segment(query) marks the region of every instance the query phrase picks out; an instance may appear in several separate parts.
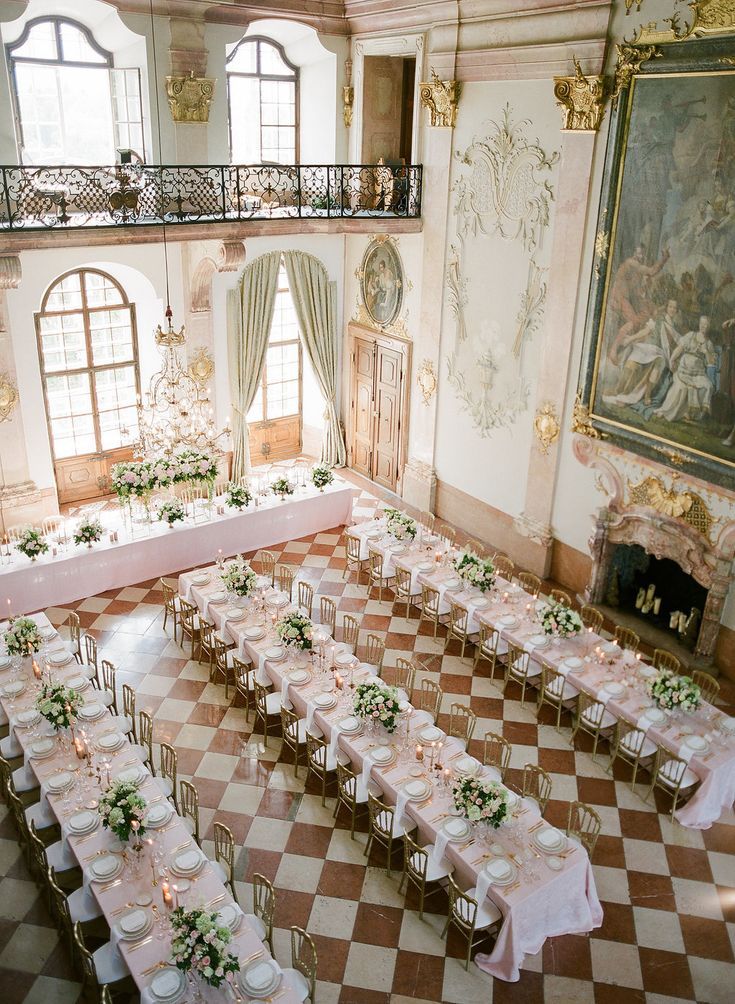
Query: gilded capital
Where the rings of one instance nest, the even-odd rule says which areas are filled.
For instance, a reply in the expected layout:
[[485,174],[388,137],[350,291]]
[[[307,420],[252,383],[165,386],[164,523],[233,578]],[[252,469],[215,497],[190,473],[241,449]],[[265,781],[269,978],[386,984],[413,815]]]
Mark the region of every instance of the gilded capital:
[[554,97],[563,114],[563,131],[573,131],[593,132],[598,130],[604,114],[604,78],[600,76],[585,76],[578,61],[574,58],[575,76],[554,77]]
[[187,77],[166,76],[166,93],[173,120],[179,123],[208,122],[210,106],[213,96],[216,79],[200,77],[195,77],[192,69]]
[[452,128],[456,123],[457,108],[461,91],[461,82],[454,80],[441,81],[432,68],[432,82],[425,82],[420,84],[420,98],[423,105],[430,110],[430,126]]
[[18,401],[18,393],[17,388],[11,378],[5,371],[0,374],[0,422],[5,421],[10,419]]

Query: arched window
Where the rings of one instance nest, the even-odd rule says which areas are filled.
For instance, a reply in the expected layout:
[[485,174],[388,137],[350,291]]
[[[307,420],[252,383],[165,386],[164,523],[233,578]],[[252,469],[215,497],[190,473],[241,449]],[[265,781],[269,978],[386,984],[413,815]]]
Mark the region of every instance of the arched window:
[[140,79],[138,69],[114,68],[112,54],[97,44],[90,31],[81,24],[61,17],[34,19],[28,22],[20,38],[6,47],[13,84],[14,98],[23,163],[43,165],[108,165],[116,162],[115,149],[130,149],[143,157],[144,151]]
[[254,36],[242,39],[227,59],[227,76],[231,162],[237,164],[255,164],[266,163],[295,164],[298,159],[298,68],[289,62],[282,47],[271,40]]
[[63,275],[46,293],[36,320],[40,361],[50,436],[55,460],[101,454],[118,449],[137,438],[137,402],[139,379],[135,312],[123,290],[111,276],[94,269],[83,269]]

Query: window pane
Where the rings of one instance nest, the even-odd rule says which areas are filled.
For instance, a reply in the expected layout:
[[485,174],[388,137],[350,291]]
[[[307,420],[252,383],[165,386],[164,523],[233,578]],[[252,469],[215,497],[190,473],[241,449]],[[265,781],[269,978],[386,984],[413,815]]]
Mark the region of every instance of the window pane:
[[260,129],[259,80],[255,78],[232,76],[229,80],[229,110],[232,144],[232,162],[239,164],[257,164],[261,162]]
[[99,69],[61,66],[58,70],[63,108],[64,130],[64,143],[66,163],[76,163],[84,165],[101,165],[114,163],[114,149],[109,74],[107,68]]
[[93,272],[86,272],[84,278],[86,299],[89,307],[123,304],[123,297],[117,286],[106,276]]
[[133,366],[95,373],[95,383],[102,449],[113,449],[132,441],[137,435],[137,422],[135,372]]
[[247,423],[255,423],[263,420],[262,397],[262,392],[261,387],[259,387],[255,400],[247,415]]
[[278,50],[273,46],[269,44],[261,42],[260,47],[261,64],[260,73],[271,75],[275,74],[287,76],[294,76],[294,71],[285,63]]
[[133,339],[129,308],[114,310],[92,311],[89,316],[90,332],[94,366],[107,365],[114,362],[132,361],[134,357]]
[[28,58],[50,60],[58,59],[54,23],[46,21],[35,25],[31,30],[27,39],[23,45],[12,50],[12,58]]
[[62,47],[62,58],[66,61],[107,64],[107,59],[94,49],[89,43],[83,32],[73,25],[66,23],[60,23],[60,32]]
[[15,75],[20,119],[22,124],[23,156],[24,162],[36,164],[49,163],[59,163],[63,157],[63,147],[61,101],[57,78],[56,67],[18,63],[15,67]]
[[40,318],[41,341],[44,369],[48,372],[80,368],[87,365],[87,356],[82,313],[72,313],[53,318],[45,317]]
[[47,299],[46,306],[46,311],[56,311],[82,308],[82,299],[79,273],[75,272],[67,276],[53,287]]
[[236,54],[227,62],[227,70],[231,72],[250,73],[255,74],[257,71],[257,42],[243,42],[237,49]]

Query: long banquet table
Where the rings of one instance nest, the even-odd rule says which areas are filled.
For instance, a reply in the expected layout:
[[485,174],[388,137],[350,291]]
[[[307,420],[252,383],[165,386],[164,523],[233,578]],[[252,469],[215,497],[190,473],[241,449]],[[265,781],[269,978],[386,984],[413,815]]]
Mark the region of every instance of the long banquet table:
[[297,488],[296,494],[282,502],[272,495],[243,511],[225,510],[225,515],[214,515],[211,520],[195,523],[175,524],[170,530],[165,524],[153,522],[149,535],[131,538],[120,529],[118,542],[109,541],[109,533],[91,549],[71,544],[66,551],[41,556],[33,562],[16,552],[10,564],[0,559],[0,597],[11,599],[13,612],[19,614],[72,601],[173,573],[209,559],[218,548],[226,554],[252,550],[309,535],[348,523],[351,519],[353,487],[336,476],[334,482],[322,492],[311,486]]
[[[408,799],[402,789],[413,763],[405,761],[381,770],[369,757],[376,742],[364,734],[355,736],[342,733],[339,722],[350,713],[350,700],[345,694],[337,707],[321,711],[312,699],[333,684],[312,678],[300,687],[288,680],[288,660],[270,660],[266,654],[277,639],[270,625],[261,639],[248,638],[248,629],[262,620],[262,615],[245,616],[240,620],[228,620],[224,605],[212,603],[208,597],[219,589],[215,568],[208,568],[209,582],[195,585],[196,572],[183,573],[179,580],[179,592],[194,601],[202,612],[211,617],[253,665],[262,682],[271,682],[282,695],[282,702],[306,720],[308,729],[325,737],[332,753],[342,752],[349,758],[362,784],[375,785],[389,802],[396,804],[398,818],[404,813],[414,822],[425,842],[433,844],[439,857],[445,857],[462,885],[475,888],[481,879],[483,863],[493,855],[480,853],[479,844],[455,844],[442,840],[441,821],[450,814],[450,796],[434,783],[430,800],[418,806]],[[602,911],[595,889],[589,857],[580,845],[571,842],[557,872],[536,862],[542,857],[532,849],[531,832],[539,826],[539,812],[534,803],[523,804],[518,820],[520,833],[516,838],[501,829],[494,838],[518,863],[520,885],[506,891],[491,885],[487,893],[503,914],[503,922],[492,952],[475,960],[483,970],[505,981],[518,981],[522,962],[526,954],[535,954],[549,936],[590,931],[602,923]],[[412,711],[409,722],[411,728],[406,741],[413,749],[418,731],[431,720],[428,713]],[[447,739],[443,751],[444,766],[450,766],[463,749],[458,740]],[[366,668],[354,674],[354,682],[366,678]],[[332,656],[342,646],[330,644],[326,649]],[[485,774],[494,778],[492,768],[485,768]]]
[[[151,865],[147,851],[136,875],[126,861],[120,877],[109,881],[98,881],[89,870],[92,862],[101,855],[108,853],[121,855],[124,861],[130,854],[110,832],[99,825],[91,833],[79,836],[69,830],[68,821],[80,808],[66,794],[52,792],[48,786],[49,779],[65,771],[79,771],[80,763],[59,747],[49,758],[35,759],[30,748],[35,737],[33,729],[20,727],[16,717],[23,711],[33,707],[36,695],[33,678],[25,666],[20,677],[27,684],[24,692],[10,700],[3,690],[12,674],[7,670],[0,672],[0,704],[7,715],[14,735],[22,748],[25,762],[40,783],[42,811],[49,822],[58,822],[61,828],[64,854],[70,865],[78,864],[84,875],[84,897],[95,900],[110,928],[112,950],[120,953],[140,991],[143,1004],[154,1004],[148,985],[170,956],[171,933],[169,924],[155,922],[146,934],[136,940],[127,940],[121,936],[118,924],[122,915],[135,906],[136,900],[150,904],[140,907],[154,917],[166,916],[160,895],[161,874],[153,887]],[[191,889],[178,900],[182,905],[191,906],[206,904],[217,910],[234,903],[231,895],[207,860],[191,882]],[[138,751],[125,740],[118,751],[106,754],[112,779],[138,765],[143,776],[138,790],[151,807],[164,798],[157,780],[140,760]],[[175,812],[160,829],[147,829],[146,838],[157,838],[164,862],[169,865],[175,853],[195,845],[182,819]],[[243,915],[228,948],[246,964],[271,958],[269,951]],[[95,748],[101,737],[111,732],[114,722],[108,709],[101,718],[82,726],[89,741]],[[296,1004],[301,998],[284,976],[279,987],[273,991],[280,1004]],[[65,681],[80,675],[80,665],[72,659],[67,665],[52,670],[54,680]],[[202,987],[208,1001],[228,1001],[232,999],[228,991]],[[84,794],[84,802],[99,798],[100,789],[93,781]],[[60,651],[65,645],[57,633],[48,643],[48,651]],[[83,691],[87,705],[98,699],[99,692],[90,686]],[[39,613],[32,616],[42,629],[51,627],[45,614]],[[176,996],[175,1001],[188,999],[187,990]],[[168,881],[176,884],[176,876],[170,871]],[[83,766],[79,774],[81,778],[87,768]]]

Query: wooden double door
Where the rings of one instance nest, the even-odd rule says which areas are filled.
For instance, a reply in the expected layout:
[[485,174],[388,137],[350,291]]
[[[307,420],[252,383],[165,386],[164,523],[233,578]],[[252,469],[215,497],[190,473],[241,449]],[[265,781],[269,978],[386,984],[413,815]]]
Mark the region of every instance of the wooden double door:
[[353,469],[386,488],[396,491],[403,462],[405,434],[408,426],[408,376],[410,361],[410,345],[398,339],[393,339],[357,325],[351,325],[351,424],[350,465]]

